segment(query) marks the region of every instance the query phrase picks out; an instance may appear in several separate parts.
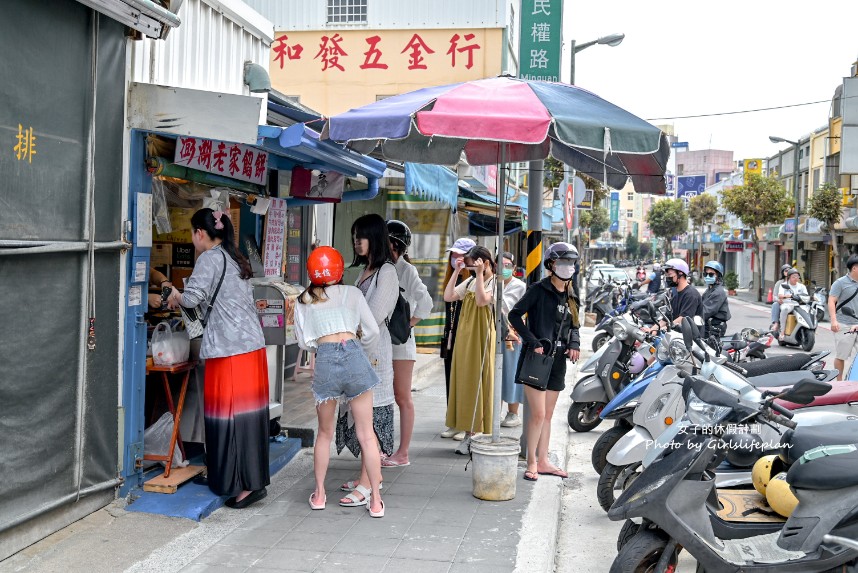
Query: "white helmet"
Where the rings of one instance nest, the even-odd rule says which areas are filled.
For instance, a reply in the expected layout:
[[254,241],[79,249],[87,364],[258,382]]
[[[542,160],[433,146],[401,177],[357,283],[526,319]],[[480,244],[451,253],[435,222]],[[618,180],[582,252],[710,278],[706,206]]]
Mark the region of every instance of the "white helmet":
[[661,265],[658,263],[654,263],[652,266],[653,271],[657,272],[661,270]]

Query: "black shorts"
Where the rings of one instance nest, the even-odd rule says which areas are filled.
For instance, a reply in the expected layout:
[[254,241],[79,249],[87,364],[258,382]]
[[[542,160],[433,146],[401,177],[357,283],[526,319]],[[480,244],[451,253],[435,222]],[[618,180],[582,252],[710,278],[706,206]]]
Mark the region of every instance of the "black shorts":
[[[565,378],[567,366],[566,351],[562,348],[557,348],[547,384],[546,390],[561,392],[565,389]],[[520,354],[516,369],[515,380],[515,384],[522,384],[518,379],[526,352],[526,347]]]

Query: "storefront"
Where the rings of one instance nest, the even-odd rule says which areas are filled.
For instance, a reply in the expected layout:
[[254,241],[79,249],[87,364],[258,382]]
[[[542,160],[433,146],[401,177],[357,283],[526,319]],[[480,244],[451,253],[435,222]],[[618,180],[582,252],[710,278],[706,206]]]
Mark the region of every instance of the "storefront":
[[[190,215],[203,206],[229,211],[239,248],[251,262],[256,303],[268,346],[271,420],[290,416],[278,399],[298,355],[293,323],[294,296],[307,284],[304,264],[314,239],[312,207],[322,201],[334,202],[372,199],[378,192],[378,180],[384,172],[384,163],[319,140],[318,134],[298,123],[288,128],[253,125],[249,137],[247,119],[258,117],[261,99],[171,88],[174,97],[157,99],[164,107],[150,110],[152,117],[162,116],[172,106],[200,105],[202,100],[221,119],[216,125],[229,139],[217,138],[211,124],[197,126],[199,135],[181,135],[162,130],[144,129],[147,119],[137,117],[131,136],[130,172],[132,211],[135,215],[131,257],[128,269],[128,317],[126,323],[125,445],[123,492],[142,485],[145,476],[141,470],[145,428],[161,414],[148,394],[158,387],[146,379],[147,344],[156,325],[163,320],[177,322],[179,317],[164,308],[148,306],[149,269],[154,268],[178,288],[193,271],[194,250],[190,240]],[[194,373],[180,428],[185,442],[201,442],[201,401],[203,373],[199,366]],[[158,87],[137,85],[136,89],[147,91]]]

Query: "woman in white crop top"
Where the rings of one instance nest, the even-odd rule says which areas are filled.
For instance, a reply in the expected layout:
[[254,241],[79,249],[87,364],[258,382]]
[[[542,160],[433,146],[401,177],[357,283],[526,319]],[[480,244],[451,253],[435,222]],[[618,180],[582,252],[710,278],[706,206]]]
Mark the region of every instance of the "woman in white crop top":
[[320,247],[311,252],[306,265],[312,284],[299,296],[295,311],[295,324],[299,347],[316,352],[312,389],[316,403],[318,422],[318,434],[314,449],[315,490],[308,500],[312,510],[325,509],[326,495],[324,482],[330,458],[330,448],[335,429],[336,407],[340,399],[349,404],[358,440],[362,448],[370,488],[366,489],[366,504],[372,517],[383,517],[384,505],[379,494],[381,480],[380,459],[373,428],[373,388],[377,387],[380,381],[361,346],[370,349],[374,347],[379,337],[379,327],[365,299],[359,289],[341,284],[344,268],[342,256],[332,247]]

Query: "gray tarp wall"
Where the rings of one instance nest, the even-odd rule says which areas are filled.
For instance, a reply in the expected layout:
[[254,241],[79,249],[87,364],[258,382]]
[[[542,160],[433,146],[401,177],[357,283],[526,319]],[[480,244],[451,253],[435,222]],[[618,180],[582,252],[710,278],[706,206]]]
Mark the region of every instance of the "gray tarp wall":
[[[4,323],[0,333],[0,489],[0,560],[109,502],[113,497],[118,463],[119,323],[120,252],[116,247],[99,249],[95,254],[96,350],[86,350],[85,301],[88,272],[86,240],[87,155],[93,102],[95,106],[94,172],[95,241],[109,243],[121,240],[121,200],[125,43],[123,26],[71,0],[5,3],[0,21],[0,170],[0,313]],[[10,254],[10,250],[26,241],[46,244],[42,253]],[[14,149],[22,139],[27,142],[32,132],[35,154]],[[93,44],[97,45],[97,91],[93,92]]]

